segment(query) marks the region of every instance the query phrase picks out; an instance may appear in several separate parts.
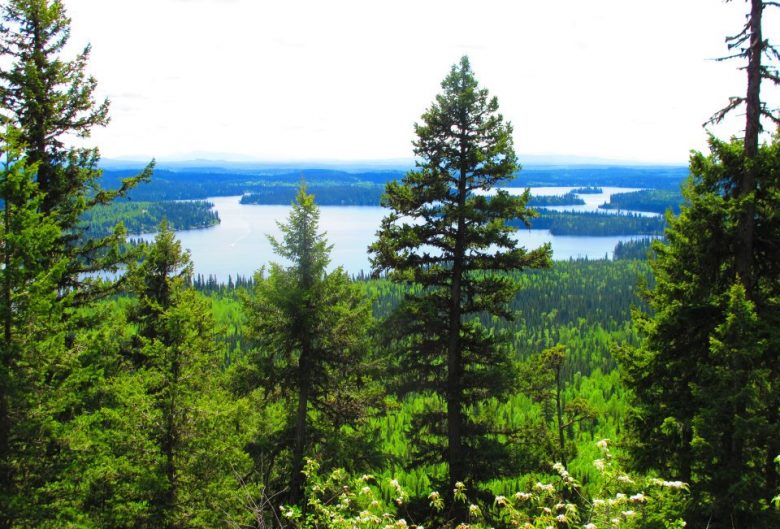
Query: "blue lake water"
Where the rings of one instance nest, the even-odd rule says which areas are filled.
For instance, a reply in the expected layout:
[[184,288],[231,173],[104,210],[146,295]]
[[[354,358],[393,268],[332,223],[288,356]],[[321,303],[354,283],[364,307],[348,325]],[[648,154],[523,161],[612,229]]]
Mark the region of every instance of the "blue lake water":
[[[226,281],[229,275],[249,276],[260,267],[272,261],[282,261],[273,252],[266,235],[280,236],[276,223],[286,221],[290,206],[240,205],[240,196],[208,198],[213,202],[221,220],[220,224],[212,228],[177,232],[177,237],[191,253],[196,273],[216,276],[219,281]],[[327,239],[333,245],[330,269],[341,266],[351,274],[371,270],[366,247],[376,239],[376,233],[387,210],[378,207],[321,206],[320,228],[327,233]],[[623,236],[597,237],[553,236],[546,230],[525,230],[518,231],[517,238],[526,248],[534,248],[546,242],[552,243],[554,259],[563,260],[574,258],[610,258],[617,242],[637,238]],[[604,188],[604,193],[597,195],[581,195],[587,202],[586,206],[570,206],[554,209],[573,209],[593,211],[613,193],[630,191],[624,188]],[[532,188],[533,194],[561,194],[573,188]],[[153,239],[153,235],[144,235],[145,240]]]

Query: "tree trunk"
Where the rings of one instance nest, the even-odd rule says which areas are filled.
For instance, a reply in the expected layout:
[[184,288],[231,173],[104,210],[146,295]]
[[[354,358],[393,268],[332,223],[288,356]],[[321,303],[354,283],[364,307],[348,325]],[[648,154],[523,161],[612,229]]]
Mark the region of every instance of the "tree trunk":
[[745,164],[738,196],[746,201],[739,229],[739,244],[736,262],[736,270],[750,300],[753,286],[752,274],[755,215],[755,202],[756,180],[758,168],[756,163],[759,145],[761,106],[760,95],[761,73],[761,56],[763,51],[762,22],[763,0],[751,0],[751,9],[748,31],[750,35],[747,72],[748,80],[746,99],[746,123],[744,143]]
[[557,421],[559,441],[560,461],[566,468],[567,465],[565,450],[565,446],[564,429],[562,407],[562,392],[560,376],[560,368],[556,373],[556,401]]
[[[465,226],[464,211],[466,196],[466,170],[461,168],[458,183],[458,191],[457,200],[458,204],[457,227],[453,257],[448,329],[447,370],[447,414],[448,444],[447,453],[449,472],[449,487],[452,492],[457,482],[463,482],[465,478],[464,457],[462,439],[463,434],[462,385],[461,381],[462,361],[462,354],[460,346],[461,310],[461,283],[465,254]],[[461,505],[453,504],[453,511],[457,520],[466,514]],[[461,141],[461,159],[463,159],[465,147]]]
[[307,433],[307,418],[310,382],[309,377],[310,345],[308,340],[304,340],[298,370],[298,404],[296,418],[294,446],[293,447],[292,468],[290,482],[291,486],[289,498],[292,505],[298,504],[302,498],[304,481],[303,466]]
[[179,442],[179,430],[176,420],[177,407],[176,394],[178,387],[179,372],[180,368],[178,358],[175,351],[171,366],[171,373],[172,377],[170,390],[169,403],[166,420],[166,430],[162,450],[165,460],[165,472],[167,483],[167,487],[163,501],[165,510],[163,518],[165,529],[177,529],[176,514],[178,500],[178,475],[176,465],[175,455]]
[[[2,350],[0,350],[0,492],[2,499],[0,503],[0,529],[6,529],[12,526],[12,518],[7,500],[12,495],[12,469],[10,461],[10,430],[11,426],[10,413],[8,402],[11,362],[12,318],[11,301],[10,250],[7,239],[3,242],[3,262],[5,271],[3,289],[3,337]],[[7,196],[5,200],[4,223],[7,231],[11,220],[11,206]]]

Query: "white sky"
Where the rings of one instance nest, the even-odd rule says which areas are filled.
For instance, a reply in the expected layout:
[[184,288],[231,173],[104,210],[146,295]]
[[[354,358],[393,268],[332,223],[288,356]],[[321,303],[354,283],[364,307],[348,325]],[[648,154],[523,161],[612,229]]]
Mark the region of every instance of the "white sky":
[[[705,149],[707,135],[701,126],[730,96],[744,93],[744,74],[736,61],[719,63],[709,59],[726,54],[723,38],[740,30],[746,5],[740,0],[725,5],[721,0],[272,0],[63,0],[72,21],[72,50],[91,42],[93,49],[89,70],[99,81],[99,96],[111,99],[111,124],[91,137],[105,157],[188,158],[209,153],[220,159],[229,154],[267,160],[354,160],[410,158],[414,124],[432,101],[451,65],[468,53],[478,81],[498,97],[502,113],[514,124],[516,149],[521,154],[560,154],[667,163],[685,163],[690,149]],[[778,37],[778,16],[768,12],[764,30],[768,38]],[[742,116],[715,130],[721,137],[740,132]],[[777,104],[776,94],[765,85],[764,96]]]

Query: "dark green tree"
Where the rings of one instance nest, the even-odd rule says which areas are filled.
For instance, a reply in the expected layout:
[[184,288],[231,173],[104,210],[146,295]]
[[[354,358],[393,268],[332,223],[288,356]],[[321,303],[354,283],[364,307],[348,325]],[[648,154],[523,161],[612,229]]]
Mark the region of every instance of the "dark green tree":
[[413,285],[411,292],[386,325],[399,354],[396,368],[404,375],[399,390],[419,392],[439,397],[447,409],[435,408],[422,416],[417,429],[422,438],[433,439],[423,456],[430,462],[446,462],[450,491],[456,482],[488,480],[502,471],[499,441],[488,421],[476,422],[469,410],[487,399],[504,395],[515,381],[505,337],[481,324],[478,315],[510,319],[514,316],[507,305],[518,289],[509,272],[550,266],[550,245],[529,251],[519,246],[507,221],[519,219],[527,224],[536,214],[527,208],[528,193],[514,197],[499,188],[492,197],[483,194],[512,179],[519,168],[513,146],[511,125],[498,113],[498,101],[477,85],[467,57],[462,57],[442,83],[442,92],[415,126],[417,169],[388,184],[381,204],[392,211],[383,219],[377,241],[370,246],[374,274],[387,273],[392,280]]
[[777,352],[780,345],[778,300],[780,271],[777,241],[780,236],[777,211],[780,206],[780,146],[776,135],[768,144],[760,145],[761,115],[772,115],[760,100],[761,79],[778,80],[774,69],[760,60],[778,55],[761,33],[762,11],[772,2],[750,1],[751,9],[742,32],[728,40],[730,47],[740,50],[734,56],[747,58],[748,87],[746,96],[736,98],[713,118],[717,120],[744,102],[746,106],[746,136],[726,142],[710,136],[710,154],[693,153],[690,164],[691,175],[682,192],[686,200],[678,217],[668,216],[667,243],[654,242],[655,257],[652,263],[656,285],[647,295],[654,315],[637,314],[636,323],[646,336],[641,347],[622,353],[623,372],[634,396],[633,451],[638,465],[646,469],[655,468],[690,483],[692,495],[689,523],[694,527],[737,528],[777,527],[780,520],[766,505],[779,480],[772,459],[780,449],[780,372],[777,365]]
[[70,35],[70,21],[60,0],[10,0],[2,9],[3,24],[0,28],[0,54],[10,65],[0,71],[0,112],[5,122],[12,124],[20,130],[20,141],[29,164],[37,169],[36,179],[42,198],[38,208],[54,220],[61,230],[60,242],[49,254],[54,263],[66,256],[67,268],[59,283],[63,291],[75,290],[77,294],[71,298],[76,302],[100,293],[106,286],[85,273],[107,270],[116,271],[120,258],[118,248],[123,239],[122,230],[109,236],[94,238],[80,229],[78,224],[83,213],[96,205],[109,203],[151,175],[152,164],[137,176],[125,179],[119,189],[105,190],[100,187],[99,153],[96,148],[75,147],[66,143],[74,137],[87,138],[95,127],[105,126],[108,122],[108,100],[98,103],[94,99],[96,80],[85,73],[90,50],[89,45],[72,60],[65,59],[62,54]]
[[301,185],[287,222],[277,224],[283,235],[280,240],[269,237],[276,253],[287,261],[286,265],[273,263],[267,273],[261,269],[255,276],[253,290],[245,299],[249,335],[257,347],[253,359],[254,379],[271,394],[279,395],[286,404],[285,424],[263,457],[272,462],[282,452],[289,454],[286,474],[279,483],[289,488],[289,502],[298,504],[302,494],[304,457],[312,454],[313,447],[318,447],[318,456],[335,465],[355,468],[370,450],[366,446],[363,454],[353,448],[349,451],[350,431],[367,416],[376,400],[366,369],[370,351],[368,337],[371,320],[371,305],[341,268],[327,272],[330,248],[323,233],[318,233],[319,211],[312,196],[306,193],[305,186]]

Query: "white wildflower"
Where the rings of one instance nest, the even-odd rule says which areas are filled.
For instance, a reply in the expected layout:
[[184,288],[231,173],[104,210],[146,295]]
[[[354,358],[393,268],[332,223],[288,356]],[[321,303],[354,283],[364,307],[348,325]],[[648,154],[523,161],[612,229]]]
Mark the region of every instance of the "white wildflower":
[[617,476],[617,481],[622,483],[629,484],[633,484],[634,482],[630,477],[624,474]]
[[623,516],[628,517],[626,518],[632,517],[636,514],[633,510],[629,510],[625,511],[622,511]]
[[557,516],[556,519],[559,523],[568,523],[567,517],[563,514],[561,514]]
[[593,463],[594,467],[599,471],[602,472],[605,470],[606,466],[605,461],[602,459],[595,459]]
[[602,439],[596,443],[597,447],[602,450],[606,450],[608,447],[609,440],[607,439]]
[[514,496],[517,501],[526,501],[530,499],[531,499],[532,495],[531,493],[523,492],[517,492]]
[[588,523],[582,528],[585,529],[597,529],[597,526],[593,523]]
[[642,503],[646,501],[646,496],[642,493],[638,493],[630,497],[630,501],[637,503]]

